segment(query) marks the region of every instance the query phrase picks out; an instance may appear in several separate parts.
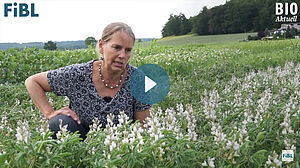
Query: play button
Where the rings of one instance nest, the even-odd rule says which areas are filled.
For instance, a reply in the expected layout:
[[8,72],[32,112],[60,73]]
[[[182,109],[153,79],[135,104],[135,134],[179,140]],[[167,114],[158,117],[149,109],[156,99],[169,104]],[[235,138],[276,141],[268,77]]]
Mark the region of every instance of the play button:
[[145,92],[147,92],[155,86],[156,86],[156,83],[147,76],[145,76]]
[[144,64],[136,69],[132,74],[130,80],[130,89],[134,97],[139,101],[145,104],[151,104],[149,105],[155,104],[163,100],[167,95],[169,91],[170,87],[170,81],[169,77],[167,73],[164,69],[157,65],[153,64]]

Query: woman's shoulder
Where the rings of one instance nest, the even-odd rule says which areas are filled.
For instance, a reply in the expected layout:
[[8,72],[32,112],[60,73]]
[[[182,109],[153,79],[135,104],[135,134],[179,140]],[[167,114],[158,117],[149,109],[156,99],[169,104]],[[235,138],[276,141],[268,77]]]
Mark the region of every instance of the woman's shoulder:
[[135,70],[138,68],[128,63],[128,65],[127,70],[129,75]]
[[81,63],[77,63],[65,66],[66,67],[62,67],[59,69],[66,71],[81,73],[81,72],[84,73],[89,72],[91,69],[92,65],[94,61],[95,60],[92,60],[87,62]]
[[80,63],[71,64],[71,65],[65,67],[68,67],[80,69],[82,70],[90,68],[95,60],[91,60],[91,61]]
[[76,77],[81,76],[91,72],[92,64],[95,61],[93,60],[90,61],[82,63],[79,63],[73,64],[58,68],[58,69],[48,71],[48,78],[54,77],[56,76],[62,78],[60,77],[67,78],[78,78]]

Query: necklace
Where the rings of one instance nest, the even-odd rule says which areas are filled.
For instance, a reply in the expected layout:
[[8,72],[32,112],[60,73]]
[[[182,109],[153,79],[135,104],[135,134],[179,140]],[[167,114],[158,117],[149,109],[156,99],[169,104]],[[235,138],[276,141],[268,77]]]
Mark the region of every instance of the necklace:
[[108,88],[113,89],[119,87],[122,81],[124,75],[122,74],[124,74],[124,70],[120,76],[120,78],[119,83],[113,86],[109,86],[105,81],[101,72],[101,67],[102,65],[100,61],[99,68],[99,72],[102,83],[103,81],[104,86],[106,86]]

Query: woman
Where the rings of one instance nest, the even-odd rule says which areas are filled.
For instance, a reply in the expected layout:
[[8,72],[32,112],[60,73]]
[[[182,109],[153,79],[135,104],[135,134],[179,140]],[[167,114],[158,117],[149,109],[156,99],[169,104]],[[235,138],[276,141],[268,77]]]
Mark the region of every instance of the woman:
[[[129,88],[130,83],[129,80],[131,74],[136,68],[128,64],[133,46],[135,41],[135,37],[130,27],[123,23],[110,23],[104,30],[101,38],[97,44],[97,51],[102,55],[100,60],[94,60],[81,64],[76,64],[49,71],[36,74],[26,79],[25,84],[28,91],[34,103],[40,111],[44,114],[46,118],[50,120],[49,125],[49,129],[55,132],[52,138],[56,138],[56,132],[59,131],[59,119],[63,120],[63,125],[68,124],[68,130],[72,132],[79,131],[81,137],[85,140],[86,134],[89,130],[89,126],[96,117],[104,127],[107,121],[107,115],[111,112],[114,116],[114,123],[118,123],[118,117],[121,111],[125,111],[125,113],[130,119],[142,121],[150,115],[150,106],[137,101],[132,95]],[[67,96],[70,101],[70,105],[57,110],[54,109],[48,101],[45,92],[52,92],[60,96]]]

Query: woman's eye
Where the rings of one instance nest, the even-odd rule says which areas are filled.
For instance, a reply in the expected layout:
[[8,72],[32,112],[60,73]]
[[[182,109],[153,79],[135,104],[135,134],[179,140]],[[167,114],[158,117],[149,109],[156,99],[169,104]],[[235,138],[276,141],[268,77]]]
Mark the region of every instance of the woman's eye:
[[114,46],[113,48],[117,50],[120,50],[122,48],[119,46]]

